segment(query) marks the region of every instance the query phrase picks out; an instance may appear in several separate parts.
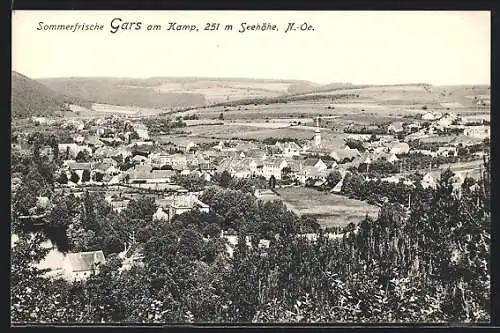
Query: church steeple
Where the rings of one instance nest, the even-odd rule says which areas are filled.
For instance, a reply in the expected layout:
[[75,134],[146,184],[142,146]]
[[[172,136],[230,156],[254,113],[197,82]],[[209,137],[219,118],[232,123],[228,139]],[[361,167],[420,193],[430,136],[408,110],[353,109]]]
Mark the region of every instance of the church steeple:
[[316,147],[320,147],[321,145],[321,136],[319,126],[319,118],[316,118],[316,126],[314,138],[314,144]]

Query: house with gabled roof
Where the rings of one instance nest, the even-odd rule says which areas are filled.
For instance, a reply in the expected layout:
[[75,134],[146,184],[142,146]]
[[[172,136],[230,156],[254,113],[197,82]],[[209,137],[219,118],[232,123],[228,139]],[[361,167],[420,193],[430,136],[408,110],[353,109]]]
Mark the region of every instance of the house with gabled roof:
[[176,173],[175,171],[171,170],[155,170],[149,165],[141,165],[139,166],[135,166],[135,168],[128,172],[129,178],[129,183],[133,184],[148,183],[167,183],[171,182],[172,178]]
[[40,263],[38,263],[37,268],[42,269],[47,269],[46,277],[62,278],[69,282],[80,281],[86,280],[93,274],[98,274],[100,265],[105,264],[106,260],[103,251],[95,251],[72,253],[65,254],[53,248]]
[[303,168],[307,168],[311,167],[315,168],[319,171],[323,171],[327,169],[329,167],[320,159],[322,158],[307,158],[303,163]]
[[201,201],[195,196],[191,194],[186,195],[176,195],[162,199],[158,199],[155,201],[159,208],[155,214],[157,218],[163,218],[167,217],[167,221],[171,221],[173,217],[192,210],[193,209],[197,209],[202,212],[209,213],[211,207]]
[[298,156],[302,153],[303,149],[296,142],[292,141],[283,142],[277,141],[275,145],[275,147],[276,147],[281,150],[282,154],[286,157]]
[[328,165],[319,158],[308,158],[301,163],[301,167],[299,171],[295,173],[296,176],[299,181],[304,184],[308,178],[321,179],[326,178],[328,173],[327,168],[328,170]]
[[393,134],[403,132],[404,128],[403,127],[403,122],[392,122],[388,127],[387,132],[391,134]]
[[89,146],[97,148],[104,146],[104,144],[97,136],[91,135],[93,136],[88,136],[84,139],[83,143],[84,142]]
[[437,187],[437,183],[431,173],[428,173],[424,175],[422,181],[421,179],[421,184],[423,188],[428,188],[430,187],[434,189]]
[[270,180],[271,176],[273,176],[277,179],[281,179],[282,177],[282,169],[288,166],[288,165],[287,161],[283,158],[267,158],[263,163],[262,173],[265,178]]
[[106,262],[104,254],[100,249],[99,251],[95,251],[74,253],[69,253],[66,255],[66,259],[63,264],[64,274],[65,278],[69,281],[75,281],[84,280],[88,278],[92,274],[97,274],[99,271],[99,265],[103,264]]
[[257,164],[262,163],[267,158],[267,154],[265,150],[259,149],[254,149],[246,152],[245,154],[247,158],[253,158],[256,162]]
[[334,159],[337,163],[345,163],[345,162],[354,160],[357,157],[361,156],[361,153],[356,148],[352,149],[346,146],[344,149],[341,149],[336,151],[332,151],[329,156]]

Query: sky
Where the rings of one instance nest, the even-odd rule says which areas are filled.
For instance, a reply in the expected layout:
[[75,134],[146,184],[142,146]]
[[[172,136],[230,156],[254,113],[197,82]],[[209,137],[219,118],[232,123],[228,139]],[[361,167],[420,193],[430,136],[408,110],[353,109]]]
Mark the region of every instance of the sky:
[[[466,84],[490,84],[490,12],[485,11],[279,11],[52,11],[14,11],[12,19],[12,69],[33,78],[83,76],[147,78],[156,76],[186,77],[234,77],[306,80],[322,84],[337,82],[365,84],[428,83],[437,85]],[[103,31],[51,31],[37,30],[41,21],[42,25],[59,24],[99,24],[104,26]],[[123,22],[142,22],[142,30],[121,30],[114,34],[110,32],[113,18],[121,18]],[[243,21],[249,24],[271,23],[277,25],[278,31],[254,31],[238,32]],[[198,26],[199,32],[165,30],[170,22]],[[290,21],[298,26],[305,22],[315,30],[283,32]],[[204,31],[205,24],[220,22],[219,31]],[[162,31],[146,31],[148,24],[162,24]],[[226,24],[233,24],[233,31],[223,31]]]

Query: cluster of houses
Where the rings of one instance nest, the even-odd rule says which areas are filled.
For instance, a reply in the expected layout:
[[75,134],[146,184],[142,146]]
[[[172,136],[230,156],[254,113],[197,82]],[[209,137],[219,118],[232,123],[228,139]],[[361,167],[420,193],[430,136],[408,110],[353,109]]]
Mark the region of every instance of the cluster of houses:
[[[323,184],[332,170],[339,170],[344,178],[349,167],[381,160],[396,164],[402,155],[420,153],[434,157],[456,155],[458,148],[477,144],[490,135],[490,127],[486,125],[469,125],[467,119],[448,113],[428,112],[421,116],[425,124],[396,122],[389,125],[386,134],[377,135],[377,140],[372,140],[372,135],[358,134],[347,135],[343,144],[321,133],[318,126],[309,140],[295,141],[278,141],[274,144],[228,140],[201,147],[188,137],[173,138],[165,145],[152,141],[146,126],[139,121],[124,120],[116,117],[94,120],[91,125],[83,120],[69,119],[55,121],[37,117],[34,122],[75,129],[74,142],[60,143],[57,152],[64,160],[58,175],[66,175],[67,182],[60,186],[76,189],[87,185],[162,190],[164,194],[155,200],[158,208],[152,219],[170,221],[174,216],[195,209],[208,213],[211,207],[199,200],[200,193],[189,192],[174,181],[178,175],[194,175],[209,181],[218,173],[226,171],[236,178],[263,177],[268,180],[285,181],[291,180],[296,185],[306,185],[311,178],[315,185]],[[71,280],[84,279],[94,272],[99,263],[106,262],[102,251],[68,254],[62,257],[54,254],[59,266],[51,270],[52,274]],[[117,213],[126,208],[131,198],[107,194],[106,200]],[[411,149],[409,143],[412,139],[423,143],[437,143],[438,149],[434,151],[423,149]],[[276,200],[275,192],[256,188],[255,197],[264,200]],[[436,187],[436,179],[428,172],[422,181],[423,187]],[[352,148],[348,140],[360,141],[364,149]],[[455,129],[460,133],[452,135],[439,135],[448,129]],[[399,182],[397,175],[383,179],[389,182]],[[339,192],[342,186],[343,178],[332,191]],[[457,175],[456,184],[463,183],[463,175]],[[38,206],[46,204],[39,199]],[[128,261],[133,260],[123,254]]]
[[[139,121],[122,120],[122,118],[98,119],[85,136],[80,129],[70,143],[59,143],[58,153],[66,158],[60,172],[65,173],[69,186],[75,187],[84,184],[118,185],[124,184],[141,188],[163,189],[173,184],[176,175],[196,175],[210,181],[215,174],[227,171],[235,178],[261,177],[278,180],[292,179],[296,184],[306,184],[308,179],[324,180],[333,169],[338,169],[342,172],[353,166],[363,163],[369,164],[379,160],[397,163],[402,155],[416,153],[432,156],[456,156],[459,147],[465,147],[479,143],[490,134],[490,127],[486,125],[469,126],[467,118],[461,118],[451,113],[427,112],[421,116],[425,125],[416,122],[412,123],[395,122],[388,125],[386,134],[377,136],[377,140],[371,140],[370,134],[353,134],[347,135],[345,144],[330,140],[329,136],[323,137],[318,126],[309,141],[278,141],[273,145],[256,142],[221,141],[212,146],[205,145],[201,148],[188,137],[172,137],[168,149],[164,145],[150,140],[147,127]],[[410,149],[409,141],[417,140],[421,143],[432,143],[438,146],[438,150]],[[72,120],[68,123],[81,129],[87,125],[83,120]],[[355,140],[362,143],[364,149],[351,148],[347,140]],[[442,135],[443,131],[454,129],[459,131],[451,135]],[[60,126],[69,126],[64,121]],[[402,140],[401,133],[405,134]]]

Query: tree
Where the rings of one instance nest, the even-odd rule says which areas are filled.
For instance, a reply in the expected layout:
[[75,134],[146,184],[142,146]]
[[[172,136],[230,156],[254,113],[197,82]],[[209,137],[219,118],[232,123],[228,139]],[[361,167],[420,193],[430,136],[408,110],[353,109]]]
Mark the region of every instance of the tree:
[[184,255],[192,259],[200,259],[202,255],[202,251],[204,242],[201,234],[197,231],[189,229],[185,229],[185,230],[181,232],[180,236],[179,245],[179,252]]
[[191,175],[175,175],[172,180],[173,182],[182,186],[188,190],[188,191],[195,192],[202,191],[209,183],[206,179],[193,174],[189,174]]
[[85,169],[84,171],[83,169],[82,176],[82,182],[87,182],[91,180],[91,173],[89,169]]
[[89,152],[86,150],[80,150],[76,156],[75,160],[78,162],[83,162],[87,163],[90,162],[91,158]]
[[74,171],[71,172],[70,181],[76,184],[77,183],[80,181],[80,178],[78,174]]
[[10,276],[11,296],[11,322],[18,324],[24,324],[31,323],[35,324],[43,322],[55,322],[60,320],[63,312],[64,305],[60,304],[62,298],[60,294],[64,292],[65,282],[61,287],[57,288],[55,283],[43,277],[45,271],[37,268],[35,264],[42,260],[48,252],[48,249],[42,249],[41,244],[44,240],[43,235],[36,233],[33,238],[26,234],[20,234],[20,238],[18,242],[11,252],[11,272]]
[[220,120],[224,120],[224,116],[222,112],[221,112],[218,118]]
[[232,177],[230,173],[226,170],[224,170],[221,175],[220,178],[219,182],[220,186],[227,188],[231,183],[233,178]]
[[156,211],[157,210],[157,206],[155,202],[154,198],[148,197],[140,198],[136,200],[131,200],[128,204],[126,209],[124,210],[122,215],[132,218],[141,218],[145,219],[150,220]]
[[58,178],[57,179],[58,183],[63,184],[67,184],[68,182],[68,178],[65,171],[64,171],[60,173]]
[[287,166],[288,167],[285,167],[281,170],[282,174],[282,179],[289,179],[292,169],[291,171],[291,167]]
[[106,255],[113,253],[120,253],[123,249],[123,245],[122,241],[115,236],[110,236],[105,239],[104,245],[104,249],[103,249]]
[[269,180],[269,187],[272,189],[274,189],[276,185],[276,177],[275,179],[274,175],[271,175],[270,179]]
[[328,187],[332,188],[335,187],[342,178],[342,177],[341,173],[337,170],[334,170],[328,174],[327,179],[326,179]]
[[221,233],[221,227],[216,223],[208,223],[203,229],[203,235],[211,238],[218,237]]

